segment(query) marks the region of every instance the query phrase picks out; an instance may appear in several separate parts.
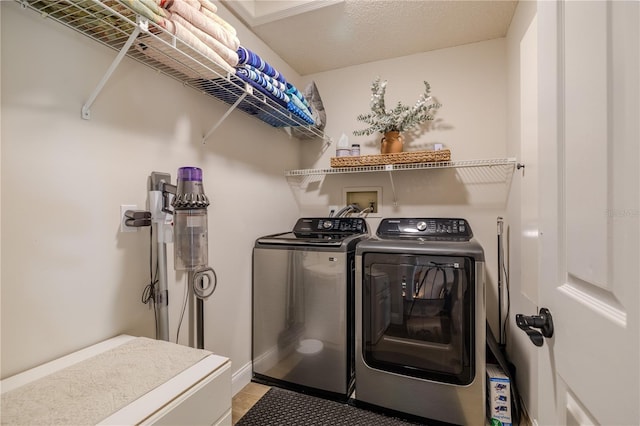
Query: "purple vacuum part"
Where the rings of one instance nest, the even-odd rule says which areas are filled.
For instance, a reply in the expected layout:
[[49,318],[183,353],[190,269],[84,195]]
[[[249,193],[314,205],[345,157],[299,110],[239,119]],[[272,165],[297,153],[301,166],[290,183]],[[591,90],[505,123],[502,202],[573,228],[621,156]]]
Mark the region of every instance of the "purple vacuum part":
[[178,175],[177,179],[184,181],[202,181],[202,170],[197,167],[182,167],[178,169]]

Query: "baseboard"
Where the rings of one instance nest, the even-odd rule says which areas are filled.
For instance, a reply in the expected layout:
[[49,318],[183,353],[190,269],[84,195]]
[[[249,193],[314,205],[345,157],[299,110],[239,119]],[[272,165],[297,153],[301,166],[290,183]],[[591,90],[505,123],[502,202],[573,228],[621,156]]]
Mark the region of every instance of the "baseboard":
[[240,391],[248,384],[251,382],[252,374],[252,362],[248,362],[238,370],[232,374],[232,395],[234,396]]
[[274,345],[274,346],[259,355],[255,356],[254,361],[256,367],[256,371],[262,372],[269,370],[278,364],[281,359],[281,355],[279,350],[278,345]]

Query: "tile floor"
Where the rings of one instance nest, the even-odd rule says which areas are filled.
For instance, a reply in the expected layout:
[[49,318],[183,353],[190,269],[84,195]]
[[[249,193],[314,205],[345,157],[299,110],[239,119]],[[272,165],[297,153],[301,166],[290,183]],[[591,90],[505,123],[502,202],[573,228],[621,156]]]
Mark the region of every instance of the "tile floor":
[[232,424],[235,425],[238,421],[271,387],[252,382],[251,382],[232,398]]

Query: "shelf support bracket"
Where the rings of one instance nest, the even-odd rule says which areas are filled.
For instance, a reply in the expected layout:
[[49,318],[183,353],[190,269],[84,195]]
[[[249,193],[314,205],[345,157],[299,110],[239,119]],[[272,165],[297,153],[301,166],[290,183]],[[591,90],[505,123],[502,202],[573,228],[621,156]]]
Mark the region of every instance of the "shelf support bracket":
[[385,170],[389,172],[388,173],[390,181],[391,188],[393,196],[393,206],[396,207],[398,206],[398,202],[394,183],[393,178],[393,165],[385,165]]
[[211,128],[205,135],[202,140],[203,145],[211,135],[222,123],[228,116],[240,103],[247,96],[248,92],[246,90],[234,103],[225,113]]
[[81,112],[82,119],[89,120],[91,117],[90,108],[105,85],[135,40],[141,32],[141,26],[146,32],[148,29],[148,21],[139,19],[138,23],[126,42],[120,50],[118,54],[100,81],[83,106]]

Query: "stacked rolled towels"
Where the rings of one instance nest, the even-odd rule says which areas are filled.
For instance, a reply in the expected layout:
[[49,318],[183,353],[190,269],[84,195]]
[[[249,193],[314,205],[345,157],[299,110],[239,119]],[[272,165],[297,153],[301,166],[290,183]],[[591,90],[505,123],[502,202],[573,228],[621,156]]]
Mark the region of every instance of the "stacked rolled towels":
[[[318,112],[313,110],[306,97],[277,70],[256,53],[241,45],[235,28],[217,14],[217,6],[210,0],[118,0],[137,13],[178,38],[196,52],[210,60],[227,73],[234,75],[244,82],[251,85],[273,101],[310,125],[321,125],[322,120],[318,121]],[[220,73],[205,63],[184,63],[174,58],[171,51],[172,46],[158,37],[144,35],[136,41],[135,48],[149,57],[182,74],[189,78],[214,80],[220,78]]]
[[[223,19],[217,15],[217,6],[209,0],[120,0],[138,13],[175,36],[195,51],[214,62],[228,73],[234,74],[238,59],[237,50],[240,44],[235,28]],[[145,53],[153,56],[156,51],[154,59],[159,60],[166,56],[158,52],[163,50],[153,38],[148,38],[144,47],[151,45],[154,49],[144,49]],[[215,74],[207,73],[206,77],[215,78]],[[195,77],[192,72],[188,77]]]
[[293,84],[289,83],[279,71],[254,52],[244,46],[240,46],[237,51],[239,59],[238,65],[236,69],[236,75],[245,81],[258,88],[276,102],[286,108],[309,124],[314,124],[309,104],[302,94]]

